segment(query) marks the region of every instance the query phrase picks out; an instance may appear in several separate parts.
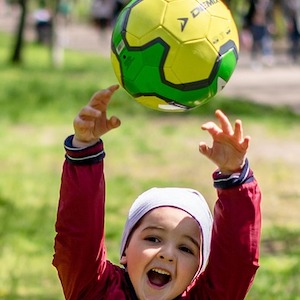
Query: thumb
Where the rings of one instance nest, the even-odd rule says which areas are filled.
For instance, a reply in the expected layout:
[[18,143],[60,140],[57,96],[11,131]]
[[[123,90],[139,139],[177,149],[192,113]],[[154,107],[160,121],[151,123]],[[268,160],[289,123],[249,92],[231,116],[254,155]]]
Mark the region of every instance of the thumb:
[[204,142],[200,142],[199,147],[199,152],[204,155],[208,157],[210,157],[211,150]]
[[111,129],[119,127],[121,124],[121,123],[120,119],[114,116],[112,116],[108,121],[108,128]]

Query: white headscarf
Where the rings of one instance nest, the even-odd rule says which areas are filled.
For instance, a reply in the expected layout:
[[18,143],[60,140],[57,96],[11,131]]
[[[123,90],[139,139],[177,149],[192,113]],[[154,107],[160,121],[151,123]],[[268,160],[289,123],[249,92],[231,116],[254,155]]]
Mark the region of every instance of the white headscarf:
[[208,259],[210,251],[212,224],[212,215],[205,199],[198,191],[191,189],[183,188],[167,187],[165,188],[152,188],[143,193],[135,200],[130,209],[124,229],[121,243],[120,254],[121,258],[124,253],[130,233],[139,220],[147,213],[151,210],[160,207],[168,206],[178,208],[183,210],[192,216],[198,223],[200,227],[202,235],[202,249],[200,249],[202,256],[202,262],[194,278],[201,273],[205,269]]

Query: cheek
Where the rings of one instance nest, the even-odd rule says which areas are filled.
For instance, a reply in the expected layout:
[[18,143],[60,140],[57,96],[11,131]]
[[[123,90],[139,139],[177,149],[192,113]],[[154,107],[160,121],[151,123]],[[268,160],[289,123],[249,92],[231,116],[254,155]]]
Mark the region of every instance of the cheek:
[[185,274],[191,274],[191,279],[193,278],[198,269],[200,265],[200,258],[193,257],[195,258],[182,258],[182,260],[180,260],[180,265],[179,269],[183,270]]
[[145,260],[145,250],[143,247],[143,243],[138,241],[137,243],[134,239],[129,242],[129,243],[126,250],[127,263],[131,264],[132,265],[136,265],[136,262],[140,262],[139,263],[144,260]]
[[147,266],[148,266],[151,259],[150,255],[149,255],[147,250],[142,249],[133,245],[129,245],[127,249],[126,255],[127,261],[127,270],[132,283],[135,288],[135,289],[139,287],[139,282],[143,279],[146,273]]

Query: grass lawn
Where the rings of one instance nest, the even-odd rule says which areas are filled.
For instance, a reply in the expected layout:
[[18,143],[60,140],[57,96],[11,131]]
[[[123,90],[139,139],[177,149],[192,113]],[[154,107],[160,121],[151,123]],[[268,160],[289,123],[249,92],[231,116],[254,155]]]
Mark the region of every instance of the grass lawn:
[[[212,118],[215,108],[222,108],[232,119],[239,118],[243,120],[245,133],[252,136],[249,158],[263,192],[263,231],[261,249],[261,266],[247,300],[300,300],[300,288],[300,227],[299,222],[300,200],[300,186],[298,180],[300,140],[300,121],[298,116],[284,108],[267,107],[236,99],[217,97],[201,108],[184,114],[169,114],[151,111],[136,103],[121,90],[116,93],[109,111],[122,119],[122,126],[104,137],[106,152],[107,202],[107,244],[110,259],[117,263],[120,237],[128,208],[136,196],[151,186],[187,186],[198,189],[203,193],[212,208],[216,197],[211,178],[214,166],[196,152],[200,140],[210,141],[210,137],[199,129],[204,121]],[[53,250],[54,227],[58,197],[62,162],[64,157],[63,140],[72,130],[73,117],[95,91],[116,82],[109,61],[96,54],[85,54],[67,51],[65,64],[62,69],[56,70],[50,67],[47,50],[34,45],[27,45],[23,65],[18,67],[9,65],[7,61],[10,42],[10,37],[0,34],[0,106],[0,136],[1,140],[0,155],[1,170],[0,183],[0,299],[42,300],[63,299],[59,282],[55,270],[51,265]]]

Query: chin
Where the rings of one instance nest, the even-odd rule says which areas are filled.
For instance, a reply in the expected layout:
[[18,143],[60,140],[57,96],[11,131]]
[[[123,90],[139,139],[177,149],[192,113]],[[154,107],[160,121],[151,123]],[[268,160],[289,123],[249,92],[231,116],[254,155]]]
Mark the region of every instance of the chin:
[[167,285],[157,287],[152,285],[148,282],[144,290],[137,294],[139,300],[170,300],[176,298],[176,295],[174,295],[174,286],[173,286],[170,281]]

